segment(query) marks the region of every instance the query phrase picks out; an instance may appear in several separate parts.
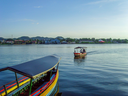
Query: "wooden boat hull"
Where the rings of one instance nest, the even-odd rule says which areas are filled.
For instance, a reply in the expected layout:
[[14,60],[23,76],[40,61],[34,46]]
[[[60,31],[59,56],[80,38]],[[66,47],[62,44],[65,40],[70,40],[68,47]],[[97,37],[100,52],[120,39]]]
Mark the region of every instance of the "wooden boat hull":
[[[52,94],[57,84],[58,79],[59,75],[58,66],[59,66],[59,62],[61,58],[56,55],[50,55],[52,56],[48,56],[41,58],[26,62],[18,65],[2,68],[1,67],[0,72],[2,71],[9,70],[15,72],[15,74],[16,80],[14,80],[0,87],[0,96],[48,96]],[[17,77],[17,73],[24,75],[22,77],[18,78]],[[35,64],[37,68],[38,67],[39,70],[35,70]],[[24,69],[24,66],[27,67],[25,71]],[[28,70],[31,65],[31,67],[29,71]],[[52,61],[48,60],[51,59]]]
[[42,96],[49,96],[50,94],[51,92],[52,94],[52,91],[55,87],[57,83],[59,75],[59,71],[57,69],[56,77],[52,84],[41,94],[39,95]]
[[74,56],[77,57],[85,57],[86,55],[86,53],[74,53]]
[[[44,91],[40,94],[38,95],[43,96],[49,96],[51,94],[55,87],[57,83],[59,75],[59,71],[57,70],[55,79],[54,80],[50,85],[49,87],[48,85],[48,89],[47,87],[45,91]],[[14,86],[9,89],[8,91],[7,89],[7,93],[8,93],[18,88],[17,87],[16,85],[13,84],[11,85],[14,85]],[[20,82],[20,86],[24,85],[25,83],[30,82],[30,79],[27,79],[21,83]],[[0,93],[0,96],[5,96],[6,93],[4,91],[1,95]],[[37,96],[33,94],[34,95],[29,95],[32,96]],[[45,85],[44,84],[44,86],[45,86]]]

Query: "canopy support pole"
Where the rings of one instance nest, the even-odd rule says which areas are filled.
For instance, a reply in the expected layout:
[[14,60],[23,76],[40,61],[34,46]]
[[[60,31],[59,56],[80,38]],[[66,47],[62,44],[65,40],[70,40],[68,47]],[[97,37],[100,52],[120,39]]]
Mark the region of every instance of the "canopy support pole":
[[52,70],[51,69],[50,77],[51,79],[52,74]]
[[57,69],[58,71],[59,64],[58,62]]
[[17,73],[15,71],[15,75],[18,88],[19,88],[19,84],[17,76]]
[[7,94],[7,92],[6,85],[3,85],[5,90],[6,96]]
[[29,95],[31,95],[32,85],[32,77],[30,81],[30,86]]

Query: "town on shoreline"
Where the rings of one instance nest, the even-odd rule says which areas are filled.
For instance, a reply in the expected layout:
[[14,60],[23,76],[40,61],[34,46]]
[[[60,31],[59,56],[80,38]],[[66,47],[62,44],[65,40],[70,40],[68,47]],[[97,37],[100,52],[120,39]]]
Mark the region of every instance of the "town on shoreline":
[[25,36],[21,36],[23,37],[15,38],[10,38],[6,39],[2,37],[0,37],[0,45],[16,44],[104,44],[119,43],[128,43],[128,40],[126,39],[115,39],[107,38],[109,39],[102,38],[98,39],[92,38],[79,38],[81,39],[73,38],[65,38],[61,36],[57,36],[56,38],[40,37],[39,36],[30,38],[31,37]]

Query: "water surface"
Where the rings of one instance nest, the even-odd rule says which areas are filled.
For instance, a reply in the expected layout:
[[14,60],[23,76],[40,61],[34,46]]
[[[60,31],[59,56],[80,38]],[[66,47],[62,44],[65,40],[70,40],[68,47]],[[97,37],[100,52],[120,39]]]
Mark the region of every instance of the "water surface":
[[[10,46],[4,45],[6,46],[0,46],[0,68],[19,64],[28,61],[42,57],[49,55],[56,54],[61,56],[62,58],[60,62],[59,69],[59,81],[58,79],[59,87],[59,92],[62,92],[62,96],[128,96],[128,48],[128,44],[70,44],[63,44],[57,45],[59,44],[47,45],[39,44],[41,45],[36,45],[32,44],[34,45],[14,45]],[[85,58],[81,59],[75,59],[73,53],[74,48],[78,46],[87,47],[87,54]],[[7,83],[11,80],[15,79],[14,73],[9,71],[5,71],[0,73],[0,85]]]

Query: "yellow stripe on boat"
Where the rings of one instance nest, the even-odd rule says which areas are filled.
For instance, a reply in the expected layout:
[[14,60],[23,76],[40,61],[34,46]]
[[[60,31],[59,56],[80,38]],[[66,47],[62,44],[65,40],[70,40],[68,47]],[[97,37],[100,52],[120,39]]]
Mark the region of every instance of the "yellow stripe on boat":
[[[15,85],[15,86],[7,90],[7,92],[8,94],[16,89],[17,89],[17,85]],[[28,79],[24,81],[20,83],[19,82],[19,86],[21,86],[26,83],[30,81],[30,79]],[[7,94],[4,92],[1,94],[0,95],[3,96]]]
[[56,78],[55,79],[51,85],[39,96],[46,96],[56,84],[58,80],[59,75],[59,71],[57,70]]

